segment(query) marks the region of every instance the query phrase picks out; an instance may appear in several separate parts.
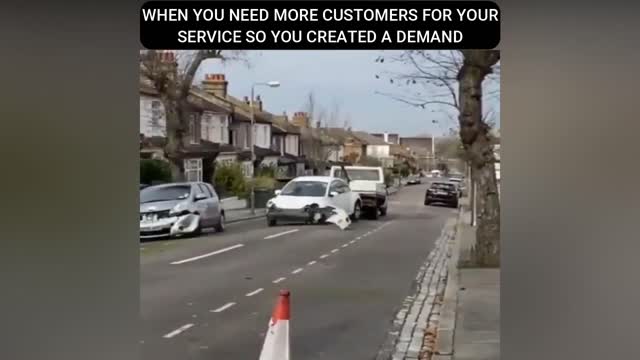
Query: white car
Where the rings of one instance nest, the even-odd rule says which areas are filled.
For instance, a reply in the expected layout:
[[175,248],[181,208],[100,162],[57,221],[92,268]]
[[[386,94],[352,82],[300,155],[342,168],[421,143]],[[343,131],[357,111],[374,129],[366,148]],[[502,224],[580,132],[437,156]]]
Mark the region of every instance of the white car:
[[276,191],[276,196],[267,202],[267,220],[269,226],[274,226],[280,221],[303,221],[307,223],[320,223],[325,221],[334,214],[333,209],[337,208],[345,211],[350,217],[352,221],[357,221],[361,214],[361,200],[358,194],[352,191],[347,183],[339,178],[323,176],[305,176],[293,179],[280,190]]

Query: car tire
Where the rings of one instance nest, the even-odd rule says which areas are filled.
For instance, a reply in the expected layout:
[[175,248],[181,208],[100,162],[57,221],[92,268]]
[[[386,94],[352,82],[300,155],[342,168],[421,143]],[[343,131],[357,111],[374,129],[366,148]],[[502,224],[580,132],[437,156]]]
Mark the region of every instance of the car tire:
[[194,231],[190,234],[190,237],[197,237],[201,235],[202,233],[202,227],[200,223],[200,220],[198,220],[198,225]]
[[386,216],[387,214],[387,210],[388,210],[387,206],[380,208],[380,216]]
[[220,215],[219,221],[218,222],[215,226],[214,229],[215,227],[216,232],[224,232],[225,228],[225,215],[223,211]]
[[270,220],[268,217],[267,221],[267,225],[270,227],[272,227],[276,225],[277,223],[276,219],[271,218]]
[[350,215],[352,222],[356,222],[360,219],[362,212],[361,204],[360,201],[357,201],[354,206],[354,210],[353,214]]
[[429,206],[431,203],[430,201],[426,200],[425,199],[424,204],[425,206]]
[[452,208],[458,208],[458,203],[456,200],[456,202],[452,204]]
[[377,220],[379,217],[379,210],[378,208],[374,208],[370,210],[370,218],[373,220]]

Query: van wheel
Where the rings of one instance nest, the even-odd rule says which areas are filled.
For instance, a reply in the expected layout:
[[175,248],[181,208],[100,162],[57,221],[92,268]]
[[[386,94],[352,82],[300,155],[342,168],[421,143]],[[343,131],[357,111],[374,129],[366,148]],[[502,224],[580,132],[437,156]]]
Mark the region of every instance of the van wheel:
[[275,226],[277,222],[276,219],[268,219],[268,221],[267,222],[269,227],[271,227]]
[[370,216],[372,220],[377,220],[379,217],[379,212],[378,208],[372,208],[370,211]]
[[382,208],[380,208],[380,216],[386,216],[387,214],[387,206],[386,206]]

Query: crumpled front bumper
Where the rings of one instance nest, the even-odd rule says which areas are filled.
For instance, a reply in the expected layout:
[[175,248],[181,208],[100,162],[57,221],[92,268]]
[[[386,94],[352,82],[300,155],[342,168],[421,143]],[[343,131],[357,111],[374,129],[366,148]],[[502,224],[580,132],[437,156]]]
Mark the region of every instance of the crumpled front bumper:
[[199,220],[199,215],[193,214],[186,214],[188,215],[177,216],[166,218],[150,223],[140,223],[140,238],[154,238],[171,236],[171,237],[189,234],[193,233],[198,228]]
[[296,209],[284,209],[273,206],[267,209],[267,218],[271,220],[278,220],[311,223],[315,224],[324,222],[333,215],[335,214],[335,208],[330,206],[320,207],[316,204],[311,204],[302,208]]

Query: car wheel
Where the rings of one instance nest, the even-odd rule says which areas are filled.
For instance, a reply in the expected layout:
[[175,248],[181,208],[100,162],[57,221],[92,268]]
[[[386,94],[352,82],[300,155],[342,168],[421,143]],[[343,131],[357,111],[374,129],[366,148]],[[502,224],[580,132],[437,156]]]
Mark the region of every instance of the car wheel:
[[361,206],[360,201],[357,201],[354,206],[354,211],[351,215],[350,217],[352,221],[352,222],[356,222],[360,219],[361,213]]
[[452,208],[458,208],[458,203],[456,200],[456,202],[452,204]]
[[202,227],[200,223],[200,220],[198,220],[198,224],[196,228],[190,235],[192,237],[197,237],[201,235],[202,233]]
[[372,220],[377,220],[379,217],[379,212],[378,208],[372,208],[370,212],[370,216]]
[[220,216],[218,224],[216,224],[215,228],[216,232],[224,232],[225,228],[225,216],[223,211],[220,215]]
[[386,216],[387,214],[387,206],[380,208],[380,216]]
[[424,204],[425,206],[429,206],[430,205],[430,201],[426,200],[425,199]]
[[267,222],[269,227],[271,227],[275,226],[277,222],[276,219],[268,219]]

